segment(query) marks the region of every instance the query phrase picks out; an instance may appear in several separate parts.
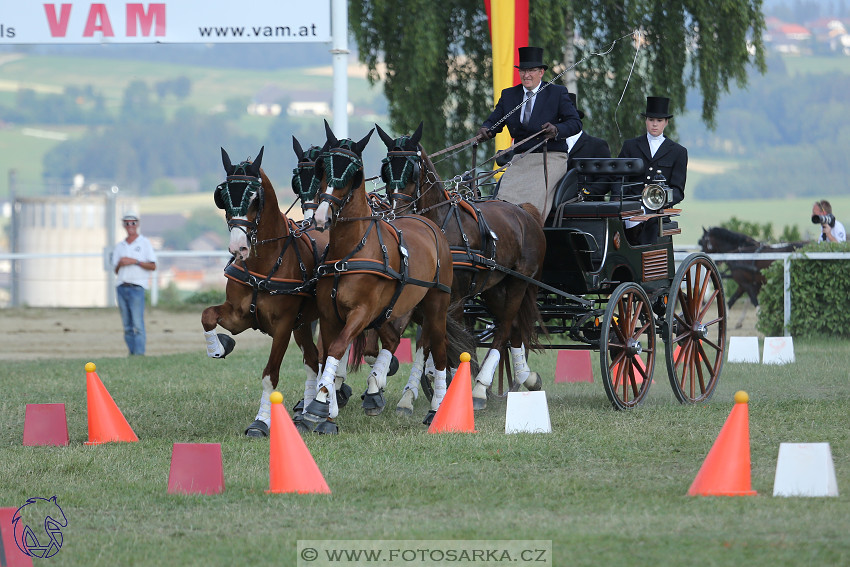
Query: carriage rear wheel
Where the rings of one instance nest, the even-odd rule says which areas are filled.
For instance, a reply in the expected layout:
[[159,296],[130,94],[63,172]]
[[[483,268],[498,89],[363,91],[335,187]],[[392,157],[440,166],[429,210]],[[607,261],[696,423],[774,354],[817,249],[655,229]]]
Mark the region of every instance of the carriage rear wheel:
[[633,408],[641,403],[648,395],[654,369],[656,341],[655,323],[650,301],[644,289],[636,283],[627,282],[618,286],[609,298],[600,332],[600,344],[601,376],[606,393],[614,408],[618,410]]
[[663,338],[666,346],[666,360],[670,382],[676,398],[683,403],[696,403],[706,401],[711,397],[718,383],[725,353],[727,312],[721,278],[716,266],[710,257],[702,253],[696,253],[687,257],[676,272],[669,292],[666,313],[666,327]]

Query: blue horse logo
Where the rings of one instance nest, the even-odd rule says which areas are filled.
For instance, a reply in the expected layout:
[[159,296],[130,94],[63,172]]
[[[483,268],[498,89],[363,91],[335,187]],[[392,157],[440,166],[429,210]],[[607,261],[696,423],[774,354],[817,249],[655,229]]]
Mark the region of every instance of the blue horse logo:
[[49,558],[57,554],[63,543],[63,535],[61,529],[67,527],[68,523],[63,511],[57,502],[56,495],[49,499],[36,497],[28,499],[25,504],[17,509],[12,519],[16,544],[22,553],[32,557],[43,558]]

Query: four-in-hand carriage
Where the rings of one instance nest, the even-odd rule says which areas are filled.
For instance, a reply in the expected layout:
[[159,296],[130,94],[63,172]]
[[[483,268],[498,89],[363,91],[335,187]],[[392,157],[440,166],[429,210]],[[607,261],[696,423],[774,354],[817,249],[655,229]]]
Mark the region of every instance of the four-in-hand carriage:
[[[696,403],[709,399],[717,386],[724,359],[727,315],[721,278],[713,261],[703,253],[690,254],[676,270],[671,236],[680,232],[673,219],[680,210],[665,208],[667,197],[664,181],[647,186],[639,197],[624,197],[628,177],[644,171],[640,158],[577,159],[575,169],[570,171],[556,191],[552,215],[544,228],[547,248],[538,297],[538,306],[550,339],[545,348],[599,350],[602,383],[615,409],[635,408],[648,396],[658,355],[664,357],[674,394],[681,403]],[[483,303],[473,300],[465,304],[466,319],[477,321],[479,344],[486,344],[493,320]],[[626,223],[651,222],[659,228],[653,244],[634,245],[627,239]],[[610,201],[580,200],[583,186],[604,183],[613,184]]]

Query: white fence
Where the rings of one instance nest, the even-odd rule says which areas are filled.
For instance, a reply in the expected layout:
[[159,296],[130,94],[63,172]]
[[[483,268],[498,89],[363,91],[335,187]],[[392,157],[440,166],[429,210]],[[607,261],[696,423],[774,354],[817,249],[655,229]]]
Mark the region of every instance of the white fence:
[[[793,260],[850,260],[850,253],[843,252],[825,253],[812,253],[788,252],[786,253],[742,253],[708,254],[716,262],[738,260],[782,260],[784,264],[784,323],[785,335],[789,334],[791,312],[790,267]],[[13,261],[25,261],[42,260],[54,258],[104,258],[103,252],[70,254],[66,253],[0,253],[0,264]],[[224,251],[204,252],[190,251],[157,251],[158,259],[203,258],[220,258],[222,270],[231,253]],[[153,278],[153,283],[151,289],[151,301],[153,305],[157,305],[159,297],[159,278]],[[673,255],[677,265],[695,250],[692,249],[676,250]],[[6,273],[10,278],[10,285],[13,285],[10,274]],[[104,267],[108,263],[104,260]],[[61,286],[61,281],[56,283]]]

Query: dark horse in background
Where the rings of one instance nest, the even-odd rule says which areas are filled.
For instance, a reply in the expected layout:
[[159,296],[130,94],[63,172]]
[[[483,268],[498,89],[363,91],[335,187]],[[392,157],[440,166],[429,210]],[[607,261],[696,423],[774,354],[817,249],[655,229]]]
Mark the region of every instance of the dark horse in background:
[[[712,227],[703,230],[703,235],[698,242],[703,252],[710,253],[764,253],[791,252],[803,246],[807,242],[796,242],[779,245],[764,244],[745,234],[737,232],[721,227]],[[737,285],[737,289],[728,300],[729,309],[742,295],[747,294],[753,306],[758,307],[758,294],[766,279],[762,271],[775,261],[766,259],[764,260],[743,260],[725,261],[728,272],[727,277],[733,280]],[[736,326],[741,327],[746,310]]]
[[[452,304],[461,306],[467,298],[479,296],[493,317],[496,327],[488,353],[476,377],[473,392],[474,409],[486,409],[487,393],[500,360],[511,360],[517,385],[522,384],[529,390],[539,390],[542,385],[541,377],[528,367],[525,349],[538,347],[536,327],[540,319],[537,303],[537,286],[526,278],[539,280],[546,251],[546,243],[541,215],[533,205],[524,204],[520,206],[500,200],[469,200],[447,191],[433,164],[420,144],[423,124],[411,135],[394,139],[376,125],[377,130],[388,150],[381,172],[395,212],[420,214],[435,223],[445,234],[451,247],[454,266],[454,282],[452,286]],[[461,321],[463,314],[460,310],[449,315]],[[510,359],[506,350],[510,340]]]

